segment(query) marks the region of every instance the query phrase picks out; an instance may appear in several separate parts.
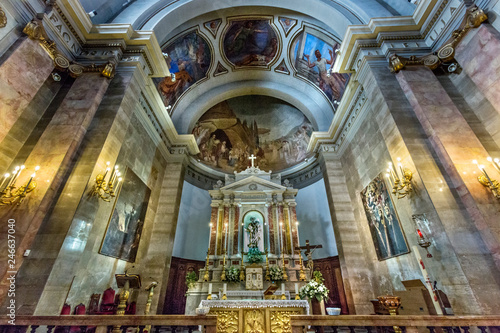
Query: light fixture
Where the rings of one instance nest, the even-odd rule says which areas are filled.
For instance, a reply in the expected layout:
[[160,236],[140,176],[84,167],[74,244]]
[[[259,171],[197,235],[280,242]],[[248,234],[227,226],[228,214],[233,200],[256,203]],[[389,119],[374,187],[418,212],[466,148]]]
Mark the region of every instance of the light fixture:
[[401,158],[397,158],[398,164],[398,169],[395,169],[391,162],[388,163],[388,167],[387,171],[386,176],[393,184],[393,188],[392,193],[397,196],[398,199],[404,198],[413,191],[412,180],[413,172],[406,168],[404,166],[401,162]]
[[106,162],[106,170],[103,176],[101,173],[96,176],[94,185],[89,193],[89,197],[93,197],[95,196],[109,203],[111,198],[115,197],[120,185],[122,181],[121,173],[119,170],[119,166],[116,164],[106,181],[106,177],[111,169],[110,166],[110,162]]
[[432,244],[431,243],[423,230],[424,226],[429,224],[429,222],[426,217],[425,214],[414,214],[413,216],[412,214],[412,219],[415,225],[415,228],[417,236],[418,245],[426,250],[428,258],[432,258],[432,254],[428,251],[428,247]]
[[[500,195],[499,191],[500,189],[500,185],[498,181],[494,179],[490,178],[490,177],[486,171],[484,165],[480,165],[477,160],[473,160],[472,162],[478,166],[482,173],[477,179],[482,185],[489,188],[497,199],[500,199]],[[495,169],[500,173],[500,159],[488,157],[487,160],[492,163]]]
[[0,184],[0,206],[6,205],[10,205],[15,204],[20,205],[26,196],[36,188],[37,184],[34,180],[36,176],[36,172],[41,168],[38,166],[35,167],[35,171],[30,177],[28,181],[23,185],[19,187],[16,187],[16,183],[21,173],[26,167],[22,165],[20,166],[16,166],[12,174],[8,173],[5,174],[1,183]]
[[95,10],[91,10],[93,11],[88,12],[89,17],[91,18],[97,15],[97,11]]

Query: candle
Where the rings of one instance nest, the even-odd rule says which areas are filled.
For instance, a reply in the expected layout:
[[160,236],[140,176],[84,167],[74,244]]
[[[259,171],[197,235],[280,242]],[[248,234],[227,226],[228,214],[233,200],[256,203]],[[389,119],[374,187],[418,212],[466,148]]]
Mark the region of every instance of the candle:
[[228,223],[225,223],[225,232],[226,230],[225,235],[225,253],[227,253],[228,239]]
[[208,295],[211,295],[212,293],[212,283],[209,283]]
[[393,176],[395,180],[399,180],[399,179],[396,172],[395,171],[391,162],[388,163],[390,171]]
[[482,171],[484,175],[487,179],[492,187],[494,187],[493,183],[489,176],[485,170],[484,167],[484,165],[479,165],[480,170]]
[[295,283],[295,294],[298,295],[299,293],[298,283]]
[[8,177],[9,179],[10,175],[11,174],[7,173],[4,175],[4,178],[1,184],[0,185],[0,190],[2,190],[2,188]]
[[[491,157],[487,157],[487,160],[492,163],[497,171],[500,172],[500,170],[497,164]],[[494,159],[497,160],[499,159]]]
[[283,296],[285,293],[285,283],[281,283],[281,290]]
[[23,195],[25,194],[29,186],[33,179],[36,175],[37,174],[33,173],[26,186],[25,187],[24,192],[23,190]]
[[12,178],[10,184],[9,182],[9,186],[10,186],[14,187],[17,179],[22,170],[19,166],[16,166],[15,170],[14,170]]
[[227,291],[227,285],[225,282],[223,285],[223,295],[226,295]]
[[412,248],[420,269],[425,281],[426,281],[425,285],[430,295],[434,295],[434,297],[431,297],[435,310],[438,315],[442,315],[443,313],[440,305],[437,298],[436,292],[432,287],[430,278],[420,254],[418,246],[414,245]]

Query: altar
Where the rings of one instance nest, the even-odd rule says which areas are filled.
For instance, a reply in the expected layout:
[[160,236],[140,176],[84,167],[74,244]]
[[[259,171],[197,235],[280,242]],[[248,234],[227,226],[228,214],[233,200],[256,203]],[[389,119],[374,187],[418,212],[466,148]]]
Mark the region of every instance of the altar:
[[[263,171],[254,165],[254,159],[252,155],[252,165],[242,172],[235,172],[234,176],[226,175],[225,182],[220,181],[210,192],[212,212],[209,227],[209,243],[205,267],[199,271],[198,281],[192,284],[187,292],[185,314],[194,314],[197,306],[201,304],[216,308],[216,304],[221,304],[226,310],[237,302],[248,302],[239,304],[253,304],[259,305],[254,312],[247,310],[231,310],[231,315],[241,319],[257,315],[267,320],[278,313],[268,304],[275,304],[277,308],[286,304],[288,310],[279,312],[283,314],[308,311],[308,306],[304,306],[298,299],[299,289],[309,281],[310,272],[301,257],[295,198],[298,192],[287,180],[282,180],[280,174],[274,174],[270,171]],[[269,303],[270,299],[264,300],[263,291],[271,286],[281,289],[272,295],[276,303]],[[242,320],[238,325],[244,325]],[[216,303],[223,301],[227,303]]]
[[290,321],[290,315],[309,314],[309,303],[305,300],[238,300],[234,301],[226,300],[203,300],[200,304],[200,308],[209,308],[209,315],[217,315],[217,332],[231,333],[242,332],[291,332]]

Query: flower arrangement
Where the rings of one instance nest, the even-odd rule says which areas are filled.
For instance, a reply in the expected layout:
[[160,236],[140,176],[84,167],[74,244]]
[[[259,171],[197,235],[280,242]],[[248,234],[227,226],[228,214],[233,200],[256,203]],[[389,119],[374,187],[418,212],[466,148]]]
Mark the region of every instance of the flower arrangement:
[[198,276],[197,278],[196,272],[192,271],[187,273],[185,279],[186,285],[188,289],[192,288],[196,283],[198,280]]
[[240,281],[239,277],[240,273],[240,268],[236,266],[231,266],[230,268],[226,269],[226,280],[229,282],[238,282]]
[[312,299],[316,299],[319,303],[323,300],[327,300],[329,297],[329,291],[323,283],[324,279],[319,271],[315,271],[313,274],[313,279],[310,281],[300,289],[299,294],[300,298],[303,299],[307,298]]
[[263,254],[256,246],[254,247],[249,247],[249,252],[248,250],[247,256],[248,262],[253,263],[257,263],[262,262],[262,254]]
[[276,265],[274,265],[269,267],[269,273],[271,281],[276,281],[274,282],[282,281],[283,279],[283,270],[280,266]]

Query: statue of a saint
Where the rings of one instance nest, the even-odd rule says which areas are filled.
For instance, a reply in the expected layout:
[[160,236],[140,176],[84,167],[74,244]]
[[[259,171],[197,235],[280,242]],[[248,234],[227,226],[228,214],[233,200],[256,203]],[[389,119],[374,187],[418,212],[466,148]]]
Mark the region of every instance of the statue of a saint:
[[246,229],[249,235],[249,242],[248,246],[249,248],[253,247],[257,248],[258,247],[258,243],[260,240],[260,232],[259,234],[260,228],[260,223],[258,219],[254,217],[250,217],[250,221],[247,226]]

